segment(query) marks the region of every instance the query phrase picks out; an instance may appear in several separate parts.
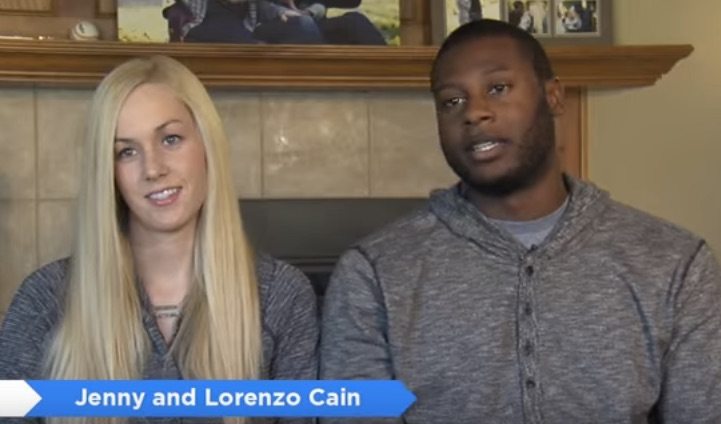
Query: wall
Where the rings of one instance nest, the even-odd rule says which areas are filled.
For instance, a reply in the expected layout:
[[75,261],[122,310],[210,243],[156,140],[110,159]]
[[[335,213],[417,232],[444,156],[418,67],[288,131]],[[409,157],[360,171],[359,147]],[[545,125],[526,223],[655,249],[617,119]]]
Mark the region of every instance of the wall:
[[648,211],[684,226],[706,238],[719,256],[721,252],[721,67],[721,36],[718,31],[721,3],[717,0],[698,0],[683,2],[675,0],[623,0],[614,2],[614,23],[617,44],[692,44],[696,51],[680,62],[654,86],[641,89],[615,90],[589,93],[589,175],[592,180],[609,191],[617,199]]
[[[450,185],[455,180],[439,149],[432,100],[427,92],[396,93],[322,92],[301,93],[217,91],[212,94],[223,120],[231,142],[235,184],[241,198],[425,197],[431,189]],[[14,291],[25,276],[38,266],[69,253],[73,223],[73,200],[77,194],[81,151],[80,135],[92,91],[76,89],[22,88],[0,88],[0,177],[0,317],[5,311]]]
[[[652,87],[589,93],[589,177],[617,198],[683,225],[707,238],[718,254],[721,250],[721,171],[718,161],[721,157],[721,57],[718,48],[721,37],[715,35],[721,4],[715,0],[684,2],[666,0],[616,0],[614,9],[618,44],[655,44],[692,43],[697,50]],[[424,196],[432,187],[445,186],[453,180],[437,145],[435,121],[431,100],[426,93],[369,93],[347,92],[321,93],[235,92],[213,92],[232,142],[235,179],[241,198],[324,197],[393,197]],[[0,316],[20,281],[37,266],[68,253],[72,225],[72,199],[76,196],[80,149],[78,136],[92,91],[39,88],[0,88],[0,271]]]

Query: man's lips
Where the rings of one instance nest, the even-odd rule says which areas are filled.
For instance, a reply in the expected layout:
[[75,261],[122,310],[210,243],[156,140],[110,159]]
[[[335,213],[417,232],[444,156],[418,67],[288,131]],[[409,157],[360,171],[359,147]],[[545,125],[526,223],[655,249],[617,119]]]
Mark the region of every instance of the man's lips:
[[466,149],[474,160],[481,161],[487,161],[495,158],[502,152],[505,145],[507,144],[505,140],[496,138],[478,138],[471,142]]
[[499,142],[495,140],[487,140],[489,141],[485,141],[473,144],[470,149],[473,152],[486,152],[490,151],[500,145],[500,142]]

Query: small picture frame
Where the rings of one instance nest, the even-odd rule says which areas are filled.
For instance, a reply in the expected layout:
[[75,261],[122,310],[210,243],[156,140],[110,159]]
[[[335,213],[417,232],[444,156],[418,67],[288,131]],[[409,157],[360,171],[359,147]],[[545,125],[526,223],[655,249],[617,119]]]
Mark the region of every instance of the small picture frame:
[[538,38],[552,37],[553,6],[551,0],[503,0],[502,10],[503,14],[503,20],[528,32]]
[[442,43],[446,36],[462,24],[472,20],[483,18],[502,20],[502,14],[501,5],[504,0],[433,0],[431,3],[431,23],[433,31],[433,43],[438,44]]
[[554,33],[556,37],[598,37],[601,33],[602,15],[599,9],[603,7],[603,2],[598,0],[576,1],[554,0],[554,4],[555,24]]
[[605,44],[612,44],[613,40],[612,27],[612,0],[553,0],[553,32],[552,45]]
[[[545,45],[612,44],[612,0],[475,0],[480,3],[483,18],[499,19],[517,26],[527,31]],[[441,0],[433,2],[432,12],[433,44],[440,44],[451,31],[458,27],[463,20],[462,4],[471,3],[470,0]]]

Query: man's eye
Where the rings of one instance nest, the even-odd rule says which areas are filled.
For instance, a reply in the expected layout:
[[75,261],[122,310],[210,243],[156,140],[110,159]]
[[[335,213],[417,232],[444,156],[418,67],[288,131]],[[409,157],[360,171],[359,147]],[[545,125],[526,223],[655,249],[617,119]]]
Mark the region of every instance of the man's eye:
[[176,135],[172,134],[174,135],[168,135],[163,138],[163,143],[167,145],[174,145],[179,143],[182,139],[180,136]]
[[464,103],[465,99],[461,97],[453,97],[442,101],[441,105],[445,108],[451,108],[460,105]]
[[128,158],[136,155],[137,151],[133,148],[129,147],[125,147],[116,152],[116,158],[121,159]]
[[506,93],[509,89],[510,85],[505,83],[502,83],[498,84],[494,84],[489,87],[488,93],[491,95],[498,95]]

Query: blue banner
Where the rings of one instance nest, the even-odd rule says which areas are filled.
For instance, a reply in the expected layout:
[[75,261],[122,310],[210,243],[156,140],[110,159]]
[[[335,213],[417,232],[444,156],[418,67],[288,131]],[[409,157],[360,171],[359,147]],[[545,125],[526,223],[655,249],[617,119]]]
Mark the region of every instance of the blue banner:
[[[207,380],[112,380],[65,381],[61,380],[31,380],[25,381],[0,381],[0,393],[14,400],[3,407],[0,401],[0,416],[65,417],[209,417],[232,416],[260,417],[264,416],[283,417],[398,417],[416,400],[400,381],[295,381],[273,380],[253,381]],[[13,410],[3,411],[4,407]]]

